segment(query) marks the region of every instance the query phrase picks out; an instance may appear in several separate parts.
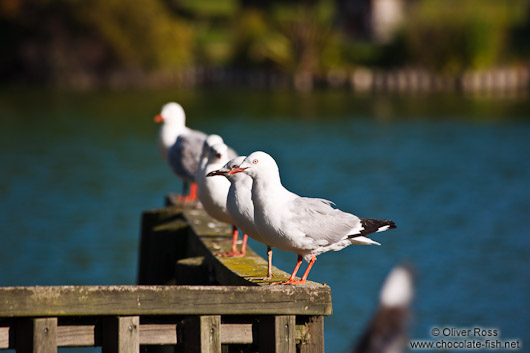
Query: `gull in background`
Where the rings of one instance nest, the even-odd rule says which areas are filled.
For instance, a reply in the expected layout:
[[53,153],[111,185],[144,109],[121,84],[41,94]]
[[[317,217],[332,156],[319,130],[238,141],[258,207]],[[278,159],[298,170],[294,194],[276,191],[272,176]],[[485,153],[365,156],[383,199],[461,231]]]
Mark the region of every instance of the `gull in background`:
[[219,169],[229,161],[229,149],[227,145],[221,142],[209,147],[205,145],[206,150],[204,155],[206,159],[206,163],[198,175],[198,197],[203,206],[205,211],[212,217],[218,220],[232,225],[233,235],[232,249],[231,252],[219,254],[221,256],[242,256],[246,253],[247,234],[243,234],[243,242],[241,252],[237,251],[238,230],[227,209],[227,198],[231,183],[225,178],[212,178],[206,177],[209,173]]
[[206,134],[200,131],[188,128],[185,124],[186,119],[184,109],[177,103],[171,102],[166,104],[162,108],[161,113],[155,116],[154,121],[163,124],[159,130],[157,142],[160,153],[169,165],[171,169],[184,183],[184,190],[189,184],[189,193],[178,198],[179,201],[194,201],[197,197],[197,187],[195,175],[202,149],[203,144],[207,136]]

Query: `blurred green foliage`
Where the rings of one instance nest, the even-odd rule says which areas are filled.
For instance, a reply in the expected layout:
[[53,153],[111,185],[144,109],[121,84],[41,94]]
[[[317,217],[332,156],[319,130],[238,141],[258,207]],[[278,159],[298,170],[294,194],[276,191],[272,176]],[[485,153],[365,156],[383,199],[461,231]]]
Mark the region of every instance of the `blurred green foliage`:
[[417,67],[440,73],[455,75],[467,70],[527,62],[530,57],[530,0],[428,0],[404,1],[406,9],[405,20],[397,29],[393,39],[382,43],[349,33],[337,19],[338,0],[302,1],[178,0],[0,0],[0,74],[2,80],[24,78],[36,81],[57,82],[68,75],[101,76],[117,71],[145,74],[177,73],[188,68],[221,67],[284,72],[288,74],[307,73],[315,76],[324,75],[333,70],[348,70],[357,66],[380,67]]
[[114,54],[118,57],[118,61],[128,68],[136,68],[149,70],[178,68],[191,64],[193,59],[192,50],[194,43],[194,31],[189,23],[169,12],[161,2],[149,0],[136,0],[132,1],[114,0],[93,0],[89,1],[73,0],[63,0],[70,9],[77,20],[91,30],[96,31],[97,35],[111,48]]
[[[407,51],[407,60],[412,64],[424,67],[434,71],[451,74],[457,74],[467,69],[478,69],[499,65],[510,64],[515,58],[509,49],[510,37],[514,28],[528,20],[528,0],[424,0],[418,2],[411,11],[409,19],[405,24],[401,34],[404,45]],[[528,42],[522,41],[519,45],[528,47]]]

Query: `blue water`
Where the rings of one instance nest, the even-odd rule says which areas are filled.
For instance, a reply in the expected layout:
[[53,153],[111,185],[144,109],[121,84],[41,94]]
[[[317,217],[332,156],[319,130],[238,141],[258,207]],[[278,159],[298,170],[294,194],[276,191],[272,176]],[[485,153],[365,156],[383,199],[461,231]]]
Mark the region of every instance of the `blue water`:
[[[417,289],[410,337],[429,340],[431,327],[498,328],[502,339],[516,338],[530,343],[530,276],[529,272],[530,232],[527,222],[530,214],[530,108],[524,100],[482,100],[453,97],[406,98],[396,97],[351,97],[347,94],[318,93],[306,96],[269,92],[104,92],[92,94],[16,90],[0,93],[0,237],[0,282],[1,286],[80,284],[134,284],[136,280],[140,216],[143,210],[161,207],[165,192],[180,190],[181,184],[163,163],[154,144],[157,128],[151,120],[162,104],[171,99],[181,101],[188,112],[189,126],[220,135],[241,154],[264,149],[277,159],[284,185],[296,193],[333,200],[338,207],[364,217],[393,219],[399,228],[376,236],[382,247],[349,247],[339,252],[320,255],[309,279],[331,285],[335,313],[325,320],[326,352],[344,352],[349,349],[377,306],[379,286],[395,264],[409,263],[417,273]],[[296,261],[296,255],[276,250],[274,264],[290,273]],[[265,247],[253,241],[251,246],[264,255]]]

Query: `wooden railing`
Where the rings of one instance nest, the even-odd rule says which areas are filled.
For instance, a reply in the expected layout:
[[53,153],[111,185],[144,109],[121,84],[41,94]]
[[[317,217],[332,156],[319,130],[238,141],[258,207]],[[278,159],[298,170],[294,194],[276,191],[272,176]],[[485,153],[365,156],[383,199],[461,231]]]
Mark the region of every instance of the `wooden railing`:
[[[176,352],[222,352],[241,351],[241,345],[246,345],[246,351],[261,352],[324,352],[323,316],[331,314],[331,294],[328,286],[313,282],[292,286],[270,286],[268,281],[260,279],[267,273],[266,262],[249,248],[246,256],[241,258],[216,257],[215,253],[229,250],[231,242],[230,228],[208,217],[202,210],[167,207],[163,209],[145,212],[143,216],[138,275],[138,286],[92,286],[8,287],[0,288],[0,349],[13,348],[18,352],[57,352],[57,347],[101,346],[103,353],[112,352],[128,353],[139,352],[140,346],[172,346]],[[274,267],[273,274],[276,281],[288,278],[288,274]]]

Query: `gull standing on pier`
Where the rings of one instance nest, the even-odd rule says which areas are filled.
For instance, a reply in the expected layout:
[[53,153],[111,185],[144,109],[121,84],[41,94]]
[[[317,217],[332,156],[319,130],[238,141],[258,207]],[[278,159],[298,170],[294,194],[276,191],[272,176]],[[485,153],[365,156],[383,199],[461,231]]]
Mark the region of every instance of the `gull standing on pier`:
[[[281,183],[278,166],[273,158],[265,152],[258,151],[251,154],[237,167],[231,169],[230,173],[245,173],[253,179],[252,194],[255,226],[260,236],[266,244],[281,249],[294,252],[298,255],[298,260],[290,279],[280,284],[296,284],[305,282],[311,268],[316,260],[316,256],[327,251],[338,251],[352,244],[361,245],[380,244],[366,236],[372,233],[384,231],[396,227],[393,221],[361,218],[339,210],[332,207],[333,202],[322,199],[302,197],[287,190]],[[302,262],[302,258],[309,262],[307,269],[300,280],[295,279],[296,274]]]
[[252,178],[244,173],[230,173],[232,169],[238,167],[244,160],[247,156],[240,156],[231,160],[221,168],[207,174],[207,177],[219,175],[225,176],[231,184],[227,196],[227,209],[229,214],[236,226],[242,230],[246,234],[256,240],[267,245],[267,249],[268,269],[267,276],[262,279],[267,280],[272,279],[272,249],[261,237],[255,226],[254,217],[254,207],[252,201],[252,186],[253,182]]
[[178,198],[182,201],[192,201],[196,199],[197,195],[197,185],[195,181],[195,175],[202,149],[202,147],[207,135],[203,132],[191,129],[185,126],[185,114],[183,109],[178,103],[170,102],[163,106],[161,113],[154,117],[154,122],[163,123],[159,131],[157,143],[162,156],[168,163],[173,172],[184,181],[184,190],[189,183],[189,194]]
[[229,147],[225,144],[221,142],[210,147],[205,145],[207,161],[199,174],[197,179],[198,183],[198,197],[206,212],[212,217],[218,220],[232,225],[233,235],[232,249],[231,252],[219,254],[221,256],[242,256],[246,253],[247,235],[246,232],[243,237],[243,242],[241,252],[237,251],[238,230],[227,209],[227,198],[231,183],[225,178],[211,178],[207,177],[208,174],[221,168],[231,159],[228,157],[229,151]]

